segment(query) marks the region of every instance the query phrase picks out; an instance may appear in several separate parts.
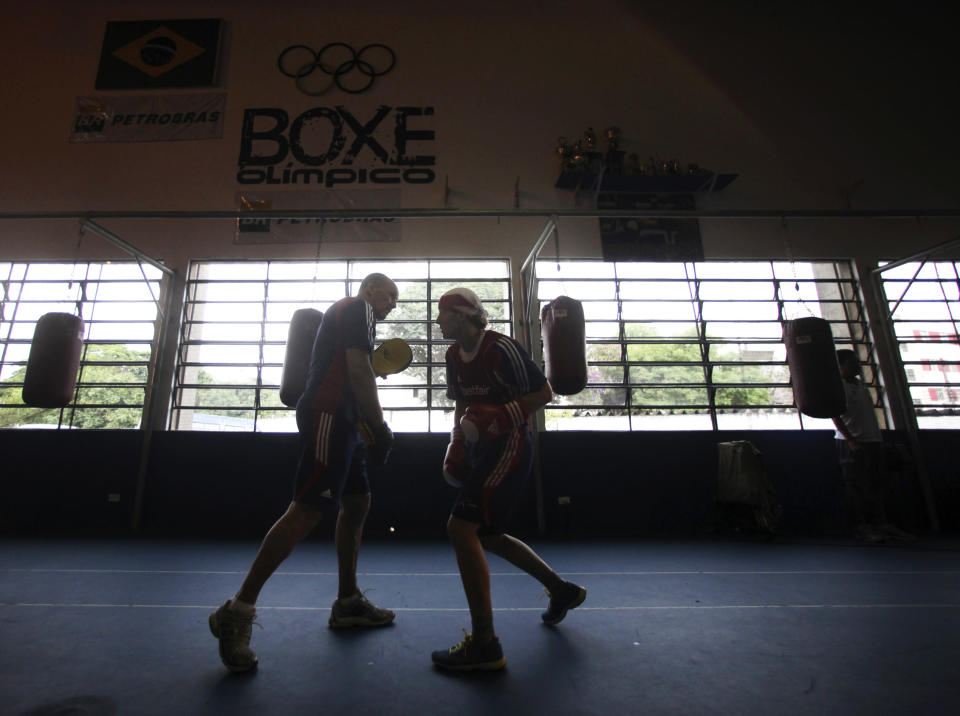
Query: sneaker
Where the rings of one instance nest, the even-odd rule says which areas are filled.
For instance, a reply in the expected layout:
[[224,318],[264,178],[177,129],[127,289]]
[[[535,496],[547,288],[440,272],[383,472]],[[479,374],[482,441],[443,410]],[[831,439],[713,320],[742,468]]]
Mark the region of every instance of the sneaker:
[[501,669],[507,664],[498,638],[494,637],[491,641],[485,644],[480,644],[474,641],[472,635],[464,631],[464,640],[447,650],[440,650],[432,652],[432,661],[437,667],[455,671],[495,671]]
[[913,541],[917,539],[915,535],[904,530],[890,523],[879,525],[879,529],[882,535],[899,541]]
[[856,529],[855,537],[860,541],[872,544],[880,543],[884,541],[884,536],[871,525],[862,525]]
[[354,596],[343,599],[338,599],[333,603],[330,617],[328,623],[331,628],[368,627],[377,627],[389,625],[395,619],[395,613],[390,610],[378,607],[367,600],[363,593],[358,591]]
[[549,625],[554,625],[562,621],[568,611],[580,605],[585,599],[587,593],[585,588],[570,582],[564,582],[556,594],[547,591],[550,601],[548,608],[541,616],[542,620]]
[[249,644],[255,616],[255,612],[245,615],[235,610],[229,608],[229,600],[209,616],[209,626],[212,633],[219,641],[219,653],[224,664],[231,672],[243,672],[251,670],[257,666],[258,660],[254,651],[250,649]]

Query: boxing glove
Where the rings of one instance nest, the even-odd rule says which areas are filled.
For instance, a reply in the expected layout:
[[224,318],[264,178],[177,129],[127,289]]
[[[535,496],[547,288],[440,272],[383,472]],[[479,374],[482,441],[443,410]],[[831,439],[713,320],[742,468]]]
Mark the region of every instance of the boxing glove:
[[451,431],[451,436],[443,463],[443,476],[447,483],[455,487],[460,487],[468,474],[468,467],[464,434],[463,429],[458,426]]
[[526,422],[527,414],[523,407],[517,400],[504,404],[474,403],[467,407],[460,421],[467,442],[475,442],[495,439],[507,433]]
[[365,421],[360,421],[356,426],[366,446],[368,455],[373,466],[380,466],[386,463],[394,441],[394,437],[392,432],[385,421],[376,426],[372,426]]

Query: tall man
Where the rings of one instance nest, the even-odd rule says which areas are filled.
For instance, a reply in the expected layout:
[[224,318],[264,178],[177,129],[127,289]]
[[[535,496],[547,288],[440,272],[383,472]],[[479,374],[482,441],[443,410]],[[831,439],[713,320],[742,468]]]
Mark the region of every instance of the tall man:
[[479,298],[468,288],[455,288],[440,297],[437,321],[444,338],[456,340],[446,353],[447,394],[455,403],[455,422],[443,467],[444,477],[453,485],[461,487],[447,524],[447,531],[454,549],[471,616],[472,630],[463,641],[447,650],[434,651],[431,658],[437,667],[454,670],[498,670],[507,663],[494,629],[489,572],[484,550],[496,554],[540,581],[547,590],[551,600],[541,619],[550,626],[559,623],[569,610],[584,602],[586,589],[561,578],[525,543],[503,532],[533,465],[532,437],[526,421],[529,415],[549,402],[554,395],[545,377],[517,340],[487,328],[487,315]]
[[[357,296],[338,300],[325,314],[314,342],[305,389],[295,408],[300,439],[300,456],[291,504],[266,535],[239,592],[209,616],[210,630],[219,640],[219,652],[224,665],[233,672],[247,671],[257,666],[257,656],[249,646],[257,599],[264,584],[300,541],[319,523],[324,508],[334,500],[340,500],[335,535],[340,589],[329,619],[330,627],[375,627],[390,624],[396,615],[369,602],[357,587],[356,574],[358,553],[371,498],[365,463],[385,464],[394,437],[384,421],[371,362],[377,320],[382,320],[397,306],[398,290],[394,282],[381,273],[370,274],[361,282]],[[362,419],[373,436],[373,443],[366,447],[356,427]]]

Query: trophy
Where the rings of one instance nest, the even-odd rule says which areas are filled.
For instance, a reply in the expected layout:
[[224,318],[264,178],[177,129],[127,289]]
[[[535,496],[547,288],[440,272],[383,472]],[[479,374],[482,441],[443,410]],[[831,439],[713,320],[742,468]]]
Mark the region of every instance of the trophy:
[[621,129],[615,125],[604,130],[608,145],[608,150],[618,150],[621,139]]
[[603,132],[607,141],[607,150],[605,158],[606,171],[610,174],[615,175],[619,175],[623,174],[624,170],[623,160],[625,152],[619,149],[621,137],[621,131],[619,127],[613,126],[608,128]]
[[587,151],[594,151],[596,147],[597,138],[595,133],[592,127],[588,127],[584,134],[584,141],[585,147]]
[[574,142],[571,159],[571,168],[578,170],[583,170],[587,163],[587,157],[581,142],[579,141]]
[[561,166],[561,170],[569,168],[569,161],[571,153],[571,149],[567,143],[566,137],[560,136],[557,141],[556,152],[560,161]]

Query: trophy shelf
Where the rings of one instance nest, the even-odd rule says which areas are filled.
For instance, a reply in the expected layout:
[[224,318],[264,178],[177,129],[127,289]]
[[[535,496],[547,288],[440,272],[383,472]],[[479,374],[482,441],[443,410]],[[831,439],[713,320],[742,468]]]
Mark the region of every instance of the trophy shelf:
[[[726,174],[707,172],[692,174],[661,175],[621,174],[614,175],[582,171],[562,171],[555,185],[557,189],[578,190],[591,190],[601,192],[659,194],[677,193],[713,192],[722,190],[737,178],[738,174]],[[600,176],[600,187],[595,186]]]

